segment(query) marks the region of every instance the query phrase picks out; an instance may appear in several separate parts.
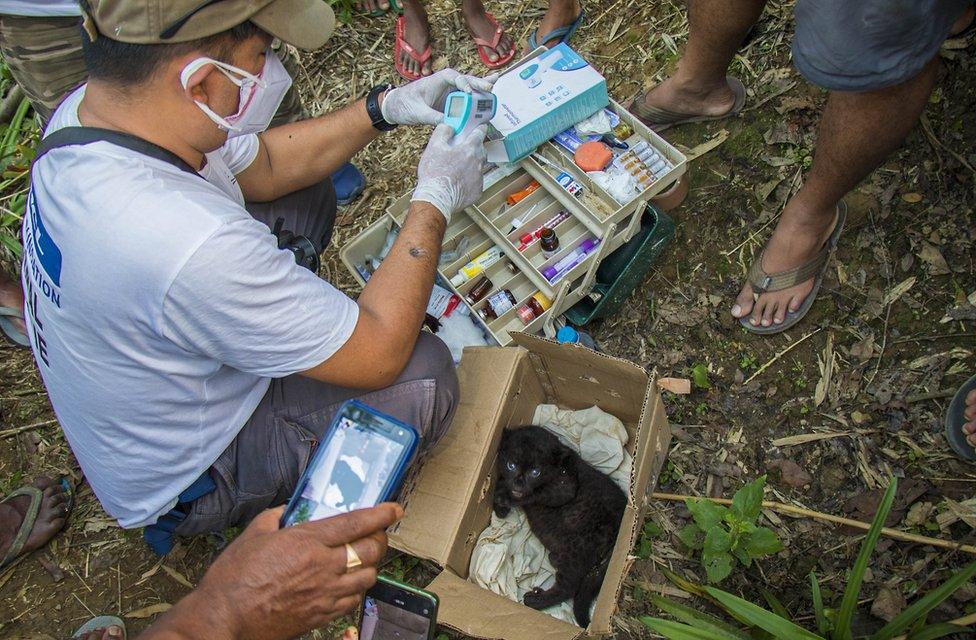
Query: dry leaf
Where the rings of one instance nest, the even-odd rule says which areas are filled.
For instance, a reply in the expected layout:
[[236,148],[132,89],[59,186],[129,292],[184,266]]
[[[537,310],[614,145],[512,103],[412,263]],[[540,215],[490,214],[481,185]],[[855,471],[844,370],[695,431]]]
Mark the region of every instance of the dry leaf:
[[908,203],[917,203],[922,201],[923,197],[920,193],[913,192],[902,194],[902,200]]
[[780,473],[780,478],[783,483],[795,488],[801,488],[811,483],[813,479],[811,475],[802,467],[792,460],[786,459],[778,459],[770,462],[767,466],[772,469],[778,469]]
[[949,509],[958,519],[963,521],[972,528],[976,529],[976,498],[958,502],[946,497],[945,502]]
[[913,276],[906,279],[893,287],[885,296],[883,301],[883,305],[888,305],[899,299],[903,295],[909,291],[913,287],[917,280],[915,276]]
[[690,394],[691,390],[691,382],[689,379],[679,378],[660,378],[657,382],[658,387],[675,394],[684,395]]
[[905,526],[919,526],[924,525],[932,514],[934,507],[933,503],[929,502],[918,502],[911,506],[904,520]]
[[816,386],[814,396],[814,402],[815,406],[820,406],[826,398],[835,364],[835,357],[833,349],[833,334],[829,332],[822,358],[818,355],[818,364],[821,375],[821,377]]
[[882,587],[874,601],[871,608],[871,614],[876,617],[888,622],[904,610],[907,605],[906,599],[901,593],[894,589],[887,587]]
[[162,565],[162,569],[171,577],[176,581],[182,585],[191,589],[195,586],[182,574],[174,569],[166,565]]
[[167,611],[172,607],[172,604],[163,602],[165,603],[159,603],[134,610],[124,615],[125,618],[139,619],[148,618]]
[[951,272],[946,261],[939,249],[930,243],[926,242],[922,242],[918,255],[920,259],[929,265],[929,273],[932,275],[943,275]]
[[850,432],[821,432],[819,433],[811,433],[803,434],[781,438],[772,441],[773,445],[778,447],[798,445],[821,440],[850,435]]
[[690,162],[694,159],[700,157],[716,148],[726,141],[729,136],[728,130],[722,128],[714,137],[707,141],[694,147],[685,153],[686,161]]

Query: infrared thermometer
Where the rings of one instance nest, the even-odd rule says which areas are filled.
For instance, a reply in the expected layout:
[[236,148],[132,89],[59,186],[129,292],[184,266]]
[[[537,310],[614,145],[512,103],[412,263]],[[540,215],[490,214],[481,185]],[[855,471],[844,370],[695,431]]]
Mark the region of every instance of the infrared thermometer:
[[470,93],[462,91],[454,91],[448,95],[446,101],[444,122],[453,128],[455,136],[490,121],[495,114],[497,107],[496,97],[491,93],[474,91]]

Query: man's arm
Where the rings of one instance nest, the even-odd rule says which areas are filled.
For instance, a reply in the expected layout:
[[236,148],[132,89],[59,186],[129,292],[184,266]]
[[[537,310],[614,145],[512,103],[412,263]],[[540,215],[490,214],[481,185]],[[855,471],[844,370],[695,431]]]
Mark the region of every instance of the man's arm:
[[444,232],[451,215],[476,201],[482,191],[482,167],[485,159],[484,140],[486,128],[482,126],[455,140],[451,127],[441,124],[435,130],[418,166],[418,182],[406,220],[388,255],[369,280],[358,300],[359,314],[355,329],[344,345],[325,361],[302,373],[310,377],[342,386],[371,389],[389,386],[396,380],[408,362],[418,337],[435,276]]
[[382,388],[394,382],[408,362],[420,331],[435,275],[446,223],[444,216],[432,205],[426,202],[413,202],[401,231],[386,258],[367,283],[358,299],[359,315],[355,330],[343,346],[330,359],[303,373],[310,377],[347,387],[362,388]]
[[379,131],[373,127],[365,107],[365,100],[358,100],[339,110],[319,117],[275,127],[259,135],[259,150],[255,159],[237,178],[245,198],[250,201],[261,202],[269,201],[319,182],[337,170],[354,155],[379,135]]

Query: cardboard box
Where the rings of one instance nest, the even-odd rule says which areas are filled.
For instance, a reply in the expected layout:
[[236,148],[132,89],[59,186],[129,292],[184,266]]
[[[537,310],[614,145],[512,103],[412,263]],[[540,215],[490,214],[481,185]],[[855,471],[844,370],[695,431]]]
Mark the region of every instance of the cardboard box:
[[541,49],[506,72],[497,80],[492,91],[498,100],[496,115],[491,120],[491,125],[503,138],[489,142],[486,146],[489,162],[514,162],[533,152],[540,144],[610,104],[604,77],[564,42],[549,50]]
[[[461,401],[452,427],[404,493],[405,517],[389,534],[393,547],[440,564],[444,569],[427,588],[440,596],[439,623],[478,638],[512,640],[566,640],[611,634],[612,621],[623,582],[632,562],[631,552],[643,522],[646,495],[653,488],[669,448],[670,430],[661,397],[653,378],[637,365],[572,344],[561,345],[529,334],[515,333],[515,347],[480,347],[466,349],[459,370]],[[628,503],[590,628],[585,630],[493,593],[467,580],[472,548],[490,520],[497,449],[504,428],[529,424],[539,403],[553,403],[572,410],[597,406],[620,419],[631,434],[627,449],[634,456]]]

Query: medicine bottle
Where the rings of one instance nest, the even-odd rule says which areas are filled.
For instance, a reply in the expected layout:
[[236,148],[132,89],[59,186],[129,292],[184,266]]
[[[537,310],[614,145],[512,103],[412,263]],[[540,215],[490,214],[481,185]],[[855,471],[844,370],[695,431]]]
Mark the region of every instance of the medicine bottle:
[[487,276],[482,276],[472,287],[467,294],[465,298],[469,304],[474,305],[485,297],[493,288],[493,284]]
[[517,300],[510,290],[506,289],[495,293],[488,297],[483,307],[476,311],[482,319],[488,321],[496,319],[515,306]]
[[559,250],[559,240],[555,233],[552,229],[543,227],[540,231],[539,236],[540,246],[543,254],[546,259],[551,258]]
[[552,303],[550,299],[540,292],[536,292],[525,304],[518,308],[517,313],[523,324],[527,325],[540,316],[551,307]]

